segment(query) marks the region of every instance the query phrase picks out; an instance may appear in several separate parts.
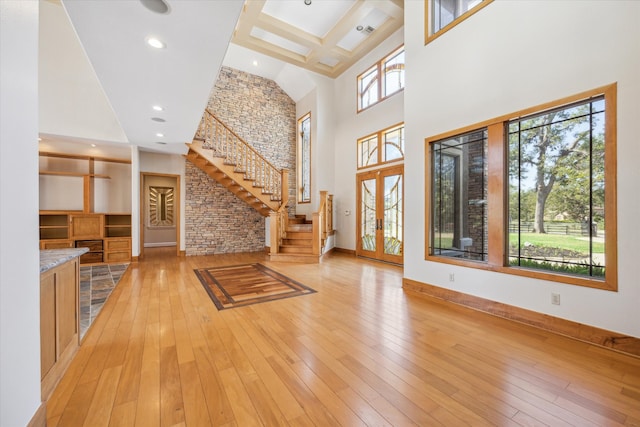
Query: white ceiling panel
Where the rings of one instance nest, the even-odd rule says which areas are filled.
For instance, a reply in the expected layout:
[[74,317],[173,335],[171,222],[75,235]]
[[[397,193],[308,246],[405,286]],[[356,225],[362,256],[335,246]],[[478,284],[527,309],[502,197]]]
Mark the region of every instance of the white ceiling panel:
[[321,38],[325,36],[355,3],[357,0],[312,0],[311,5],[306,5],[303,0],[267,0],[264,5],[262,12],[289,24],[315,36]]
[[[191,141],[199,123],[243,5],[242,1],[232,0],[200,1],[196,0],[169,1],[171,11],[166,14],[153,13],[137,0],[120,1],[106,0],[62,0],[81,43],[130,143],[144,147],[159,148],[156,142],[165,142],[164,151],[184,152],[184,143]],[[166,43],[166,49],[156,50],[147,45],[145,41],[150,36],[157,37]],[[160,112],[153,111],[152,106],[157,104],[165,108]],[[151,117],[159,117],[166,122],[154,122]]]

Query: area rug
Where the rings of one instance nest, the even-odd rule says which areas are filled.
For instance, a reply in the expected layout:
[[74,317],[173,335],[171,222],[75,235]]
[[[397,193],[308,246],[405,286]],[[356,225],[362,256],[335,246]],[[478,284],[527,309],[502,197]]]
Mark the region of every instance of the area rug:
[[241,307],[253,304],[310,294],[316,291],[269,268],[259,263],[254,264],[196,269],[194,271],[218,310]]

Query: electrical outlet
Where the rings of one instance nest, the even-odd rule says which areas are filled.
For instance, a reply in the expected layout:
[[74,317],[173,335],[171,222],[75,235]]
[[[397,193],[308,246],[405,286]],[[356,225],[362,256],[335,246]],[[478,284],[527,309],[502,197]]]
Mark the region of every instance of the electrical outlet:
[[554,305],[560,305],[560,294],[558,293],[552,293],[551,296],[551,303]]
[[449,280],[450,282],[454,282],[455,281],[455,277],[454,273],[450,273],[449,276]]

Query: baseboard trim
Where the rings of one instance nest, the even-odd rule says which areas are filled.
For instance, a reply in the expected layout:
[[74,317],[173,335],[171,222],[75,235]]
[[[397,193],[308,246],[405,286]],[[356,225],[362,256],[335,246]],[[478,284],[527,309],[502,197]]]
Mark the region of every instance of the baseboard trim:
[[153,243],[144,243],[144,247],[146,248],[155,247],[169,247],[169,246],[173,247],[177,246],[176,242],[157,242]]
[[46,402],[42,402],[38,408],[29,422],[27,427],[46,427]]
[[355,256],[356,254],[355,250],[351,250],[337,247],[332,248],[335,252],[347,254]]
[[479,297],[404,278],[403,279],[403,289],[412,293],[444,300],[493,315],[499,317],[529,325],[551,332],[591,344],[614,350],[631,356],[640,357],[640,338],[633,337],[541,313],[493,301]]

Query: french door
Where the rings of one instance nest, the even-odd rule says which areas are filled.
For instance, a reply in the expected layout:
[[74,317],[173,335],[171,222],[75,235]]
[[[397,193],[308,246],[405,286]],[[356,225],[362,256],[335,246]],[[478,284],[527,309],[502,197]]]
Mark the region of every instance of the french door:
[[403,207],[404,203],[403,192],[403,165],[357,174],[357,207],[357,236],[356,255],[399,264],[403,264]]

